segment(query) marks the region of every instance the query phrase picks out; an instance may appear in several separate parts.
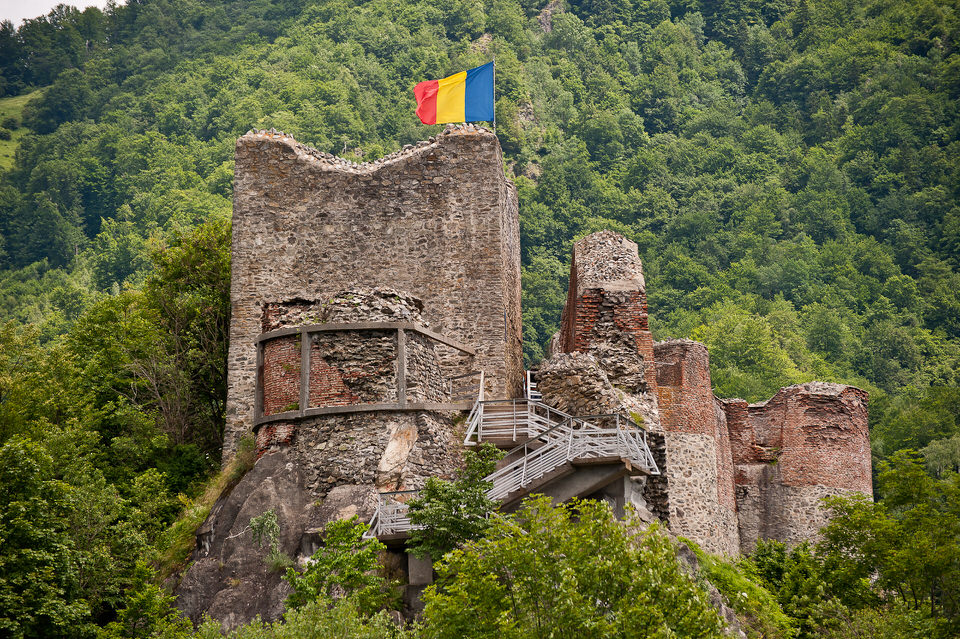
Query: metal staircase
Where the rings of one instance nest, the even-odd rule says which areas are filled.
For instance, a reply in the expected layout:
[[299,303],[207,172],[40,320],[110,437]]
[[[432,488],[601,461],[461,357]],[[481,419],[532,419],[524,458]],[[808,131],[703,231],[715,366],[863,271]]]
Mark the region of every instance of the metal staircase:
[[[579,467],[601,465],[618,468],[618,473],[659,475],[660,471],[647,444],[646,431],[626,416],[617,414],[576,417],[543,404],[528,372],[525,387],[527,397],[503,400],[483,400],[482,389],[468,419],[464,445],[471,446],[486,442],[507,450],[501,467],[485,479],[493,484],[487,495],[500,501],[506,506],[516,504],[527,495],[576,472]],[[416,496],[418,491],[400,491],[380,494],[379,504],[371,521],[367,536],[383,539],[404,539],[411,529],[406,501]]]

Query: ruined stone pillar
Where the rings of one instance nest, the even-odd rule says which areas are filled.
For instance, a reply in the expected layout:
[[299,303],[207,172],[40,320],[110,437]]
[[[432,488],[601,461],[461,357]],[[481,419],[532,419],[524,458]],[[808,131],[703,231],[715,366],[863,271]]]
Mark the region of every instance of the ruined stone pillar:
[[611,231],[602,231],[585,237],[575,243],[572,256],[568,297],[561,319],[561,330],[555,345],[561,353],[580,352],[593,356],[613,386],[629,395],[625,410],[640,416],[650,430],[659,430],[659,417],[657,407],[657,380],[652,336],[649,330],[644,278],[636,244]]
[[694,540],[710,552],[732,556],[739,554],[739,539],[730,444],[725,415],[712,390],[708,353],[705,345],[689,340],[671,340],[655,344],[660,419],[666,441],[667,460],[666,467],[669,489],[670,525],[674,532]]

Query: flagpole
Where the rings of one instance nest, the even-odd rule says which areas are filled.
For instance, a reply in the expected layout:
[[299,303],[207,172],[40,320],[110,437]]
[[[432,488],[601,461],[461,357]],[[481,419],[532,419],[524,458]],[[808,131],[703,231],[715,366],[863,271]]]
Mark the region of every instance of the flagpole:
[[493,56],[493,103],[494,101],[493,110],[493,119],[492,123],[493,131],[494,135],[496,135],[496,119],[495,106],[496,98],[495,100],[496,92],[496,72],[495,53]]

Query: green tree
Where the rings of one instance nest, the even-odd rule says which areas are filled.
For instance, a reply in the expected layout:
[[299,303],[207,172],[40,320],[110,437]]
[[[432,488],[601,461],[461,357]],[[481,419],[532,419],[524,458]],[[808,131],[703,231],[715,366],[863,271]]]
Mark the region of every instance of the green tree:
[[490,525],[490,515],[498,509],[498,502],[488,497],[487,492],[493,485],[483,479],[494,471],[498,460],[504,454],[491,444],[482,444],[478,450],[465,450],[464,465],[456,479],[451,481],[433,477],[428,478],[424,488],[417,497],[408,502],[410,522],[418,527],[411,531],[407,545],[412,553],[421,557],[428,556],[437,559],[467,541],[479,538]]
[[0,627],[5,635],[18,639],[36,637],[70,637],[84,634],[90,630],[90,606],[81,596],[80,568],[66,525],[71,515],[71,486],[54,478],[53,460],[39,445],[17,436],[0,447]]
[[336,520],[326,525],[323,535],[323,546],[314,553],[303,572],[288,567],[285,578],[294,589],[286,601],[287,608],[296,609],[318,600],[329,601],[337,595],[351,595],[359,611],[364,614],[373,614],[388,602],[392,585],[376,573],[379,566],[379,555],[386,547],[374,538],[362,537],[369,528],[355,517],[345,520]]
[[629,521],[619,522],[604,502],[582,501],[555,509],[546,497],[528,499],[515,515],[498,515],[484,537],[447,554],[436,567],[440,580],[425,591],[424,637],[658,637],[679,636],[722,637],[720,620],[703,590],[680,567],[672,544],[656,530],[641,532]]
[[960,627],[960,546],[955,542],[960,536],[960,473],[947,473],[941,480],[934,479],[925,472],[922,460],[910,451],[900,451],[881,464],[876,483],[883,500],[875,504],[862,496],[830,498],[828,502],[833,514],[830,522],[822,531],[824,539],[820,551],[850,564],[853,574],[863,579],[874,579],[876,592],[885,600],[901,603],[909,609],[922,612],[938,622],[938,636],[952,636]]

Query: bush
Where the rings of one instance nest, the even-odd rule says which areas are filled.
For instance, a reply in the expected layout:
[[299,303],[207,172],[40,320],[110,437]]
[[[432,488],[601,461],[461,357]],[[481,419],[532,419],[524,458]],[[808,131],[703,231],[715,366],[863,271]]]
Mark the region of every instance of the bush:
[[0,120],[0,127],[11,130],[15,130],[19,128],[20,124],[19,120],[14,116],[9,116]]
[[407,545],[411,553],[419,557],[430,556],[437,559],[468,540],[478,539],[489,526],[489,517],[500,504],[486,495],[492,485],[483,479],[492,472],[503,453],[490,444],[483,444],[476,452],[469,450],[465,452],[465,466],[455,481],[449,481],[433,477],[428,478],[425,487],[418,498],[409,502],[409,514],[411,523],[423,527],[412,531]]
[[789,639],[798,635],[794,620],[785,613],[774,594],[751,577],[749,566],[739,565],[708,555],[691,540],[682,540],[693,550],[699,560],[703,576],[714,585],[727,600],[728,604],[737,612],[738,617],[752,636]]
[[[345,597],[334,602],[324,596],[297,609],[288,610],[282,620],[267,625],[257,620],[226,635],[226,639],[402,639],[415,636],[394,624],[387,613],[381,612],[371,616],[364,615],[355,597]],[[207,619],[197,631],[196,639],[224,639],[219,622]]]
[[286,601],[287,608],[295,609],[321,598],[331,599],[342,594],[353,596],[355,604],[361,613],[371,614],[383,607],[391,598],[393,585],[375,573],[379,566],[379,553],[387,548],[376,539],[362,537],[369,528],[355,516],[348,520],[337,520],[330,523],[324,529],[324,544],[310,559],[304,572],[299,573],[292,568],[288,568],[285,578],[295,590]]
[[12,140],[12,133],[9,129],[0,127],[0,140]]

